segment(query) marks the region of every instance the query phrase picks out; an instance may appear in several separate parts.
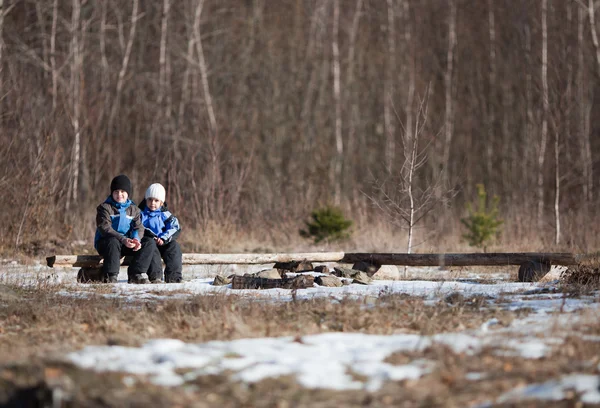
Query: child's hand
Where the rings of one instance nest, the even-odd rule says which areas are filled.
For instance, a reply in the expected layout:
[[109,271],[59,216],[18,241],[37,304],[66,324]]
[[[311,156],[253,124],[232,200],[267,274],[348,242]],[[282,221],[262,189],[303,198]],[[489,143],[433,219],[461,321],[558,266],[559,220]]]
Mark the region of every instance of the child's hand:
[[140,241],[137,239],[132,239],[132,241],[134,244],[133,249],[134,251],[138,251],[141,247],[142,246]]
[[126,237],[124,244],[126,247],[131,249],[135,248],[135,243],[133,239],[127,238]]
[[155,242],[156,240],[157,245],[161,246],[165,243],[164,242],[161,238],[155,237]]

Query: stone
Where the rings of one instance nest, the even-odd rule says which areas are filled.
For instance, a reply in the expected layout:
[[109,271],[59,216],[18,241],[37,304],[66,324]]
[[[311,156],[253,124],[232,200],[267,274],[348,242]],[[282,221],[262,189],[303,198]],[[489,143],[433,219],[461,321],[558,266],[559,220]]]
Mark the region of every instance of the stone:
[[381,265],[373,262],[365,261],[360,261],[355,263],[352,267],[352,269],[364,272],[370,277],[372,277],[381,267]]
[[269,269],[258,272],[252,275],[255,277],[270,279],[280,279],[282,278],[278,270],[279,269],[274,268],[273,269]]
[[366,272],[362,272],[360,271],[355,273],[356,274],[352,277],[353,279],[353,283],[355,283],[367,285],[371,283],[373,279],[369,276],[368,276]]
[[326,274],[330,274],[331,272],[331,271],[328,266],[324,265],[319,265],[315,267],[314,266],[314,271],[320,273]]
[[214,286],[222,286],[227,285],[231,283],[231,279],[228,277],[224,277],[220,275],[216,275],[212,284]]
[[[401,270],[398,266],[394,265],[382,265],[382,267],[378,270],[376,275],[377,279],[392,280],[399,280],[401,276]],[[405,268],[401,266],[402,270]]]
[[314,282],[319,285],[321,286],[328,287],[339,287],[343,286],[342,280],[334,276],[317,276],[319,277],[315,277]]
[[332,272],[333,275],[344,278],[353,278],[353,276],[357,271],[350,268],[342,267],[334,267],[334,272]]
[[301,261],[296,267],[291,269],[291,272],[295,273],[302,272],[312,271],[315,269],[314,268],[311,262],[305,261]]

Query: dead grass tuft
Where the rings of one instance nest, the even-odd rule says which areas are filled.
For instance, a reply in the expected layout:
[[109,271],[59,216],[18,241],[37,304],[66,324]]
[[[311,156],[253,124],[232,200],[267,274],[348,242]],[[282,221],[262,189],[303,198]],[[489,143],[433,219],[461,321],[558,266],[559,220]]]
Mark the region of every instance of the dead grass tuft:
[[560,280],[564,290],[575,293],[584,294],[588,294],[596,290],[600,289],[600,256],[591,256],[578,265],[570,267],[562,274]]

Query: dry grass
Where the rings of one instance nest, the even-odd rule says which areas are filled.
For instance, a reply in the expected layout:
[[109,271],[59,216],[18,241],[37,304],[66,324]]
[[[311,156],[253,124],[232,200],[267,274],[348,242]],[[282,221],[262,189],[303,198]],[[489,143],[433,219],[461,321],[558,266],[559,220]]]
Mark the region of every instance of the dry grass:
[[64,289],[60,286],[41,285],[34,289],[26,289],[16,286],[10,289],[14,294],[0,309],[0,334],[3,340],[3,361],[20,360],[78,348],[88,344],[111,344],[138,345],[151,338],[166,337],[195,342],[269,336],[302,335],[333,331],[387,334],[402,332],[425,334],[475,327],[493,317],[509,324],[512,314],[493,308],[483,308],[485,300],[460,299],[451,303],[441,302],[435,307],[426,306],[421,298],[398,295],[385,295],[357,300],[345,299],[339,302],[323,299],[290,302],[277,304],[251,301],[234,295],[216,295],[193,296],[183,300],[169,300],[158,302],[133,302],[103,297],[105,285],[93,285],[99,290],[84,299],[59,296],[56,291]]
[[[556,378],[569,372],[596,373],[600,351],[600,342],[586,341],[580,336],[567,337],[565,344],[547,357],[537,360],[496,355],[496,350],[485,350],[475,356],[457,353],[438,343],[422,352],[395,353],[386,359],[389,364],[405,364],[417,358],[424,358],[435,362],[435,370],[421,379],[387,383],[376,393],[361,391],[306,390],[292,377],[282,377],[249,384],[233,382],[228,375],[201,376],[183,388],[170,389],[154,386],[142,378],[131,384],[123,380],[125,375],[117,373],[98,373],[81,370],[56,358],[64,353],[92,344],[137,346],[152,338],[174,338],[190,342],[272,336],[300,336],[333,331],[381,334],[412,333],[425,335],[474,329],[494,317],[505,327],[514,319],[526,315],[527,311],[510,312],[496,307],[483,297],[452,294],[431,307],[418,297],[386,293],[360,300],[345,299],[340,302],[323,299],[279,303],[257,302],[233,295],[209,295],[157,302],[129,302],[104,297],[103,285],[89,286],[99,291],[85,299],[70,298],[56,294],[64,287],[44,284],[42,280],[35,288],[0,286],[4,294],[0,308],[0,340],[2,344],[0,374],[0,403],[29,394],[37,403],[51,400],[51,389],[62,388],[66,399],[60,406],[78,407],[83,406],[190,406],[259,407],[402,406],[409,407],[432,406],[462,407],[490,400],[515,387]],[[588,318],[588,325],[580,328],[580,333],[600,336],[600,323]],[[577,397],[574,393],[569,401],[555,402],[553,406],[576,406]],[[483,380],[468,380],[467,373],[486,373]],[[548,404],[536,401],[518,406],[544,406]]]

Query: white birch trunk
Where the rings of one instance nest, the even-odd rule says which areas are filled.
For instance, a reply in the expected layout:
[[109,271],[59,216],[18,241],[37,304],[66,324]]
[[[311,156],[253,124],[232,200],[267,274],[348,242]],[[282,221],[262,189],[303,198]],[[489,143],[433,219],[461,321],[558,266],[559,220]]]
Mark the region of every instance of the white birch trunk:
[[583,179],[582,186],[583,202],[587,207],[591,199],[592,183],[592,169],[589,128],[590,109],[586,92],[587,86],[584,74],[585,69],[584,50],[584,31],[585,17],[583,8],[578,8],[578,89],[579,123],[579,133],[581,150],[581,164]]
[[452,142],[454,121],[453,96],[452,87],[453,89],[454,52],[457,40],[456,35],[456,0],[449,0],[449,9],[448,34],[447,65],[444,77],[445,89],[445,122],[444,126],[445,140],[443,155],[443,162],[444,174],[448,175],[448,170],[451,146]]
[[496,57],[496,41],[495,20],[494,5],[493,0],[488,0],[488,15],[489,35],[490,47],[489,51],[490,67],[489,76],[490,86],[488,106],[489,106],[488,119],[488,140],[486,145],[487,161],[487,172],[491,182],[493,179],[493,161],[495,141],[495,127],[496,117],[495,113],[496,93],[496,80],[497,76]]
[[342,133],[341,87],[340,79],[341,75],[339,45],[339,24],[340,4],[339,0],[334,0],[333,5],[333,32],[332,47],[333,59],[332,63],[333,73],[333,93],[335,108],[335,136],[336,148],[334,180],[335,190],[334,197],[335,201],[335,205],[340,205],[342,192],[342,170],[344,147]]
[[408,69],[408,85],[406,105],[406,133],[404,138],[406,142],[412,139],[414,113],[413,109],[415,89],[415,60],[414,49],[412,45],[412,21],[410,17],[409,0],[403,0],[403,7],[404,11],[403,15],[404,19],[404,33],[406,54],[408,57],[407,71]]
[[[73,56],[71,66],[71,103],[73,111],[71,117],[74,134],[74,141],[72,159],[72,197],[75,202],[78,200],[79,182],[79,171],[81,143],[80,112],[80,108],[81,102],[80,97],[81,67],[83,58],[82,51],[80,44],[81,10],[81,5],[80,0],[73,0],[72,7],[72,19],[71,26],[72,42],[71,47]],[[67,209],[69,204],[69,200],[67,200]]]
[[548,119],[549,103],[548,88],[547,67],[548,61],[547,26],[547,6],[548,0],[542,0],[542,60],[541,73],[543,109],[542,114],[542,125],[541,136],[538,154],[537,198],[537,224],[540,231],[543,224],[544,196],[544,168],[546,148],[548,133]]
[[58,72],[56,64],[56,39],[57,31],[58,9],[58,0],[54,0],[53,5],[53,11],[51,32],[50,43],[50,61],[51,65],[52,77],[52,105],[54,112],[57,107],[58,77]]
[[555,144],[554,148],[555,152],[555,200],[554,204],[555,224],[555,243],[557,246],[560,242],[561,229],[560,226],[560,178],[559,155],[559,138],[560,133],[557,131],[555,134]]
[[396,149],[395,142],[395,132],[393,108],[394,86],[394,81],[393,77],[396,70],[395,56],[396,52],[395,42],[395,11],[394,0],[387,0],[387,14],[388,18],[387,31],[387,38],[388,42],[387,46],[388,62],[385,77],[384,102],[385,152],[385,165],[388,172],[392,172]]

